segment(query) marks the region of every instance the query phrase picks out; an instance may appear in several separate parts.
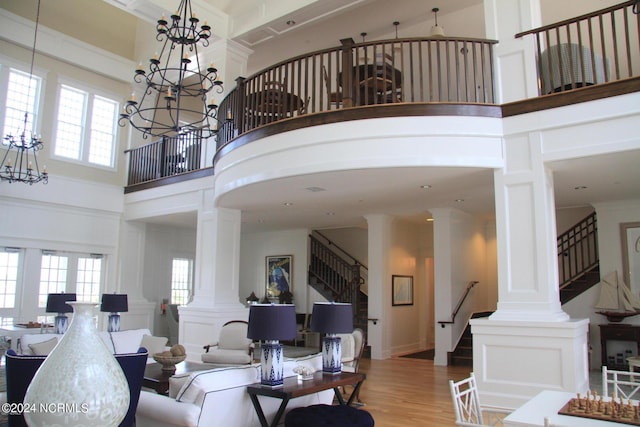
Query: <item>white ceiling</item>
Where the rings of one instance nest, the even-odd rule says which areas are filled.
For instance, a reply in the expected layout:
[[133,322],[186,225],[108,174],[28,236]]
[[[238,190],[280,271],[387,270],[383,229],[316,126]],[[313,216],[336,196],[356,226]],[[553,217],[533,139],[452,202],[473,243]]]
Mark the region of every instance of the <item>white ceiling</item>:
[[[302,176],[248,186],[225,196],[220,200],[221,205],[242,210],[243,231],[254,231],[301,227],[315,229],[365,225],[364,214],[387,214],[402,217],[412,221],[423,221],[430,216],[427,209],[435,207],[452,207],[486,218],[494,217],[493,171],[470,168],[439,168],[417,169],[358,170]],[[353,36],[365,31],[372,36],[388,34],[393,20],[413,24],[425,20],[432,7],[440,7],[439,24],[445,18],[441,15],[482,3],[482,0],[397,0],[313,0],[285,2],[289,4],[304,4],[308,6],[235,34],[235,39],[249,45],[257,51],[268,46],[269,51],[278,52],[278,46],[287,46],[291,38],[301,38],[307,29],[314,34],[313,44],[321,43],[325,47],[335,46],[337,40],[344,37],[333,30],[324,32],[325,40],[317,40],[320,33],[313,29],[319,25],[334,29],[333,22],[351,32],[347,36]],[[596,202],[640,198],[640,151],[635,151],[552,163],[548,165],[554,172],[556,208],[584,207]],[[264,8],[275,3],[268,0],[200,0],[234,17],[242,17],[253,11],[261,11],[262,15],[268,15]],[[153,219],[152,222],[195,227],[195,213]],[[295,31],[287,31],[284,22],[290,18],[296,21]],[[430,189],[419,188],[425,184],[431,185]],[[267,39],[261,39],[266,33]]]

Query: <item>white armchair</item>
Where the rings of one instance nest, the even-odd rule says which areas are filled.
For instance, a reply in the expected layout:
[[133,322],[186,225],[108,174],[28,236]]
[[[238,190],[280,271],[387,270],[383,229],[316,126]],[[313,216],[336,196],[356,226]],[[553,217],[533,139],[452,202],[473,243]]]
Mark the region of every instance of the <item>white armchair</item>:
[[225,323],[221,329],[218,342],[204,346],[205,353],[201,355],[201,362],[225,365],[240,365],[252,363],[254,345],[252,340],[247,337],[248,322],[240,320],[234,320]]

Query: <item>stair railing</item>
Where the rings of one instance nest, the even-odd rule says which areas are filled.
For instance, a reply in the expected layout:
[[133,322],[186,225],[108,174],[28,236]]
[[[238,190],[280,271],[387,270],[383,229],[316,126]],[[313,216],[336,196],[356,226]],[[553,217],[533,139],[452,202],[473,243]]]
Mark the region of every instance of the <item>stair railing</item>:
[[557,240],[559,277],[559,281],[561,289],[569,284],[576,279],[599,265],[599,257],[597,235],[597,223],[595,212],[580,221],[574,226],[559,236]]
[[450,321],[438,321],[442,328],[444,328],[446,324],[451,324],[455,323],[455,318],[465,300],[473,287],[480,282],[476,281],[470,281],[464,293],[461,297],[457,305],[452,313]]

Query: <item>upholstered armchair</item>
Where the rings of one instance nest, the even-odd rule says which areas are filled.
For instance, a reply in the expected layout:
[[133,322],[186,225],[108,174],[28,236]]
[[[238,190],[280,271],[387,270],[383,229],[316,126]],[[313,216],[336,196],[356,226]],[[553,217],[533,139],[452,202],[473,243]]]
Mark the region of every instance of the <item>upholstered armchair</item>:
[[126,416],[118,427],[130,427],[135,426],[135,415],[137,408],[143,381],[144,373],[147,363],[148,352],[146,348],[140,347],[137,353],[117,354],[115,356],[123,371],[127,380],[130,392],[130,404]]
[[[6,371],[7,402],[11,404],[21,404],[24,400],[27,389],[35,374],[46,358],[46,355],[38,356],[24,356],[16,354],[14,350],[10,349],[5,355]],[[8,423],[10,427],[28,427],[22,413],[11,414],[8,415]]]
[[221,329],[218,342],[204,346],[205,353],[201,355],[202,362],[226,365],[240,365],[252,363],[254,346],[253,341],[247,337],[248,322],[240,320],[234,320],[225,323]]

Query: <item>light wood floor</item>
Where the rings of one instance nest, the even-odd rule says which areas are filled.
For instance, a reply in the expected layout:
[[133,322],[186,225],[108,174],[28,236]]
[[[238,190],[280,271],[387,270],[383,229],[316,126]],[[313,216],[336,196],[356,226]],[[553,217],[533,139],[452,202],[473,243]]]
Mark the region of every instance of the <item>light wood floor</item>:
[[447,367],[435,366],[431,360],[400,358],[381,360],[361,359],[360,372],[366,373],[367,377],[361,388],[360,397],[365,406],[360,407],[373,415],[376,427],[396,427],[427,426],[431,427],[454,426],[455,419],[448,381],[452,379],[458,381],[468,376],[472,369],[468,367],[451,366]]

